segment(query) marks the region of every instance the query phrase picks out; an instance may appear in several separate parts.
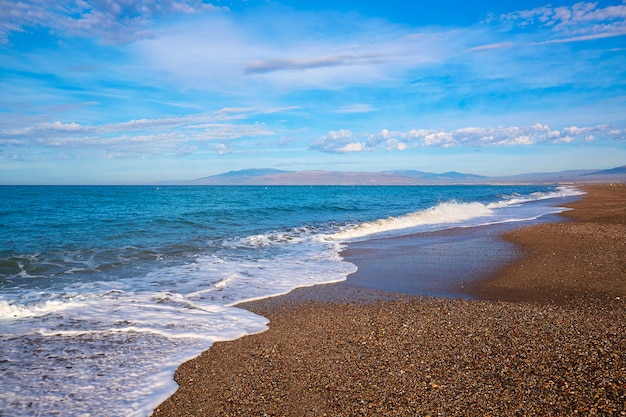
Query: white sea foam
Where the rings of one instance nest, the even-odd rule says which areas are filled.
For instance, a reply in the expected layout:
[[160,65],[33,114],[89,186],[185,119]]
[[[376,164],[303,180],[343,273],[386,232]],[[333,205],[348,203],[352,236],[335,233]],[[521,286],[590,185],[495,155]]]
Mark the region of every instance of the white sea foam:
[[[192,262],[155,269],[142,276],[116,281],[94,281],[67,286],[63,292],[46,295],[51,300],[41,301],[42,293],[32,293],[20,302],[0,301],[0,315],[3,319],[0,331],[0,343],[7,355],[22,359],[1,364],[5,375],[21,375],[19,383],[11,384],[5,377],[0,403],[13,405],[13,415],[29,415],[28,403],[37,403],[39,414],[54,414],[60,398],[47,387],[35,382],[43,379],[63,387],[63,409],[80,414],[103,408],[110,415],[145,416],[177,389],[171,377],[177,366],[205,350],[217,340],[227,340],[266,330],[267,319],[233,306],[239,302],[287,293],[294,288],[342,280],[357,268],[338,257],[339,243],[325,241],[307,231],[300,235],[295,231],[254,236],[236,240],[237,247],[251,248],[254,255],[244,258],[232,257],[232,252],[219,256],[212,254],[195,256]],[[262,250],[271,244],[272,251],[269,257],[259,257],[256,251]],[[91,393],[95,390],[102,393],[96,397]],[[84,390],[89,385],[94,385],[94,390]],[[23,362],[29,363],[32,368],[25,368]],[[30,346],[46,346],[42,350]],[[119,368],[124,370],[124,376],[120,376]],[[115,404],[108,398],[116,398]]]
[[51,301],[47,301],[31,305],[18,304],[10,303],[0,299],[0,320],[10,320],[45,316],[54,313],[58,313],[67,310],[86,307],[84,303],[76,302],[66,302],[58,300]]
[[[88,414],[96,410],[107,410],[107,415],[128,415],[145,416],[177,389],[171,377],[177,366],[200,353],[217,340],[229,340],[266,330],[267,319],[242,309],[216,304],[199,304],[178,293],[159,292],[155,293],[129,293],[113,298],[95,298],[81,302],[60,299],[36,306],[12,305],[3,300],[0,305],[8,317],[3,322],[0,343],[3,347],[3,388],[0,393],[0,403],[12,404],[12,415],[31,415],[30,403],[36,403],[39,415],[51,415],[63,410],[72,410],[73,415]],[[45,312],[45,320],[34,322],[23,320]],[[65,391],[58,398],[51,386],[59,385]],[[20,374],[20,383],[9,384],[11,376]],[[95,388],[90,390],[84,388],[91,385]]]
[[[293,243],[297,239],[288,239],[282,242],[282,248],[276,248],[277,242],[273,241],[275,252],[270,258],[224,259],[217,263],[211,258],[199,257],[195,263],[176,268],[177,275],[185,277],[183,281],[196,282],[194,286],[182,290],[188,299],[203,302],[207,301],[232,305],[240,302],[287,293],[295,288],[345,280],[346,276],[356,270],[354,265],[344,262],[338,254],[341,246],[336,242],[324,241],[321,236],[300,237],[298,244]],[[160,280],[160,276],[166,276],[174,272],[163,269],[152,273],[151,278],[156,281]],[[212,282],[199,286],[197,277],[208,277],[212,277]],[[256,244],[266,239],[255,239]],[[263,243],[256,249],[264,247]],[[249,242],[246,238],[241,242]]]

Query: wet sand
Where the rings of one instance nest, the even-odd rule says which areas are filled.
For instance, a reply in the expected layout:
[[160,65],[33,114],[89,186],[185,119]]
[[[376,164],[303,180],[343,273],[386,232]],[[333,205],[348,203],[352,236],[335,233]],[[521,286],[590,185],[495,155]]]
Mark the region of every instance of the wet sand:
[[[181,388],[155,411],[155,416],[405,416],[626,415],[626,198],[626,186],[587,186],[587,196],[571,205],[566,222],[541,224],[506,232],[505,252],[486,269],[467,268],[469,274],[485,275],[488,279],[456,281],[432,292],[457,292],[464,298],[437,298],[381,291],[380,286],[343,283],[297,290],[285,296],[244,304],[245,308],[269,318],[270,330],[230,342],[218,342],[197,358],[182,365],[174,376]],[[377,275],[381,281],[390,269],[400,279],[402,268],[396,265],[388,269],[374,262],[366,281]],[[411,259],[410,245],[398,244],[406,251],[397,261]],[[490,243],[482,248],[481,260],[489,260]],[[463,270],[462,264],[444,273],[456,274]],[[376,259],[371,253],[357,252],[366,259]],[[510,264],[501,265],[503,254]]]

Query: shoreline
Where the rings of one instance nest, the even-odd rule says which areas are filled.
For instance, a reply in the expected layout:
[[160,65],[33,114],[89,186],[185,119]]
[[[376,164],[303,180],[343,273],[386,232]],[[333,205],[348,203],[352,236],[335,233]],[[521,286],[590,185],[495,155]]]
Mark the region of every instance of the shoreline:
[[[625,225],[626,186],[585,186],[586,195],[565,214],[572,222],[543,223],[507,232],[504,238],[524,248],[524,256],[501,267],[487,279],[467,286],[467,294],[487,300],[445,299],[403,294],[337,284],[329,284],[295,290],[287,295],[239,305],[270,320],[268,331],[229,342],[217,342],[200,356],[180,366],[174,377],[181,388],[155,410],[154,416],[229,415],[424,415],[441,413],[445,415],[538,415],[548,413],[552,415],[626,415],[626,344],[622,327],[626,320],[626,288],[619,272],[626,270]],[[588,275],[590,259],[597,264]]]

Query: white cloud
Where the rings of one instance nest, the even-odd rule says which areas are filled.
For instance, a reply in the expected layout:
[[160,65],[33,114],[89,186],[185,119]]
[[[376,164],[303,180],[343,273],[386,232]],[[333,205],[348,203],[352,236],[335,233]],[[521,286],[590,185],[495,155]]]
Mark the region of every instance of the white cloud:
[[223,155],[228,154],[233,152],[233,147],[225,143],[221,143],[219,144],[218,144],[213,147],[214,151],[220,155]]
[[343,130],[329,132],[328,136],[326,136],[332,140],[340,140],[353,137],[353,134],[351,130],[347,129],[341,129]]
[[[348,130],[334,131],[314,142],[310,148],[324,152],[341,153],[363,151],[369,151],[377,149],[392,150],[403,150],[411,148],[427,147],[440,148],[465,147],[522,146],[545,144],[558,144],[579,141],[611,140],[626,141],[626,130],[617,129],[604,125],[589,127],[579,127],[573,126],[564,128],[560,131],[539,123],[533,126],[523,127],[502,127],[490,128],[470,127],[462,128],[452,131],[425,130],[391,131],[384,129],[377,133],[357,135]],[[365,141],[357,141],[360,136]]]
[[340,153],[352,152],[365,150],[364,146],[354,140],[352,131],[348,129],[343,129],[338,131],[331,131],[326,135],[322,137],[318,140],[311,144],[311,148],[325,152]]
[[354,143],[349,143],[344,146],[340,149],[340,152],[348,153],[351,152],[360,152],[366,149],[365,145],[363,143],[357,142],[352,142]]

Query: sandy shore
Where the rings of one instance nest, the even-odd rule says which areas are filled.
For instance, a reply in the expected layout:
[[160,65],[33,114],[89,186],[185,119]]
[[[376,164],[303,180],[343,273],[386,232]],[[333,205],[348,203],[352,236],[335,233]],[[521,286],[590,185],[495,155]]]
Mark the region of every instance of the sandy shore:
[[485,298],[478,300],[414,297],[343,285],[329,285],[294,291],[291,295],[245,304],[247,308],[270,319],[270,331],[229,342],[216,343],[199,357],[182,365],[174,376],[181,388],[155,411],[155,416],[436,416],[522,416],[626,415],[626,228],[626,186],[588,186],[588,194],[565,215],[572,221],[536,225],[506,233],[506,239],[522,248],[525,256],[492,274],[490,278],[464,287],[468,296]]
[[536,225],[528,228],[519,229],[506,233],[504,237],[524,248],[525,258],[512,264],[489,279],[473,287],[473,293],[483,298],[505,300],[564,301],[568,299],[593,297],[606,298],[626,296],[626,185],[614,186],[589,186],[582,188],[589,193],[581,200],[568,205],[572,210],[561,214],[571,221]]

